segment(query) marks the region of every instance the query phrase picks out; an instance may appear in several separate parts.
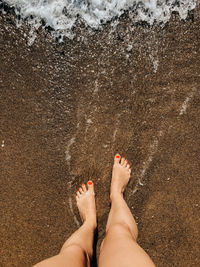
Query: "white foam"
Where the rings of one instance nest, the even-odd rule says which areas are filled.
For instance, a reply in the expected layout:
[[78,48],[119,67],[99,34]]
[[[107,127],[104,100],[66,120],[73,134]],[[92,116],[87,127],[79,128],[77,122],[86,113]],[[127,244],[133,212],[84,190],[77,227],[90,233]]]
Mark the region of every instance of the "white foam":
[[73,216],[74,222],[78,225],[76,226],[80,227],[80,224],[75,214],[73,208],[72,199],[70,196],[68,200],[70,210]]
[[[27,22],[37,29],[41,26],[41,18],[45,21],[46,26],[52,27],[57,35],[72,37],[71,29],[75,25],[78,16],[87,26],[97,29],[104,23],[113,20],[117,17],[121,16],[125,11],[130,10],[129,14],[133,19],[135,21],[145,21],[152,25],[156,21],[166,23],[170,18],[172,12],[176,10],[179,14],[181,19],[185,19],[189,11],[195,8],[196,4],[196,0],[142,0],[28,0],[3,0],[16,8],[16,13],[21,15],[22,18],[29,18]],[[31,14],[34,18],[30,18]]]
[[156,73],[158,69],[159,62],[157,58],[156,60],[153,55],[150,55],[150,58],[153,64],[153,72]]
[[154,156],[157,152],[158,151],[158,147],[160,140],[160,138],[164,135],[164,131],[163,130],[159,130],[157,135],[154,139],[152,143],[150,145],[149,150],[149,154],[147,159],[143,162],[142,167],[140,170],[138,175],[135,175],[139,177],[138,178],[135,187],[131,193],[131,195],[133,195],[139,190],[139,186],[144,186],[143,182],[142,182],[150,166],[152,161],[153,161]]
[[113,144],[115,142],[117,133],[117,129],[118,128],[114,129],[113,136]]
[[5,145],[5,141],[3,140],[1,145],[2,149]]
[[70,152],[70,148],[75,142],[75,137],[72,137],[69,141],[67,145],[67,148],[65,152],[66,157],[65,158],[68,163],[69,166],[70,164],[71,156]]
[[87,124],[92,124],[93,123],[91,119],[87,119],[86,123],[87,121]]
[[86,142],[87,140],[87,134],[88,130],[93,123],[93,121],[89,118],[88,118],[85,116],[86,121],[85,126],[86,124],[85,131],[85,137],[84,138]]
[[141,170],[141,172],[139,178],[139,184],[141,185],[145,185],[142,182],[143,179],[153,159],[154,154],[156,153],[158,149],[159,139],[159,138],[163,136],[163,132],[164,131],[160,130],[157,135],[154,139],[152,143],[150,145],[150,150],[149,155],[146,161],[143,162],[143,166]]
[[94,89],[93,93],[94,95],[97,94],[99,89],[98,80],[96,78],[94,85]]
[[183,103],[180,110],[179,115],[182,115],[186,113],[186,110],[188,106],[189,102],[193,96],[193,92],[190,92],[190,93],[186,98]]

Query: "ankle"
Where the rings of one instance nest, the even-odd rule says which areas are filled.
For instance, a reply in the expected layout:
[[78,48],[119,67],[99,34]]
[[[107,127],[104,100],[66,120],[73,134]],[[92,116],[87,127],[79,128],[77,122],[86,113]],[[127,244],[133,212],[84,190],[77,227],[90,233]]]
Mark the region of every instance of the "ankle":
[[83,224],[84,225],[88,227],[92,230],[94,231],[96,229],[97,225],[97,223],[95,219],[93,218],[89,218],[85,220]]
[[123,198],[123,193],[119,191],[113,191],[110,193],[110,197],[111,203],[114,199],[118,198],[122,198],[121,197]]

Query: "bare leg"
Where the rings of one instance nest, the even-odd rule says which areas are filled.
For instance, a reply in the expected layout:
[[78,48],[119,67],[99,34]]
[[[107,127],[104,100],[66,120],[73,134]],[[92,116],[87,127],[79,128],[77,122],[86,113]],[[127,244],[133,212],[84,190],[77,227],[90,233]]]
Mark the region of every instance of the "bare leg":
[[108,267],[112,266],[119,267],[155,267],[154,263],[146,253],[137,243],[138,229],[135,221],[123,197],[123,193],[125,188],[129,181],[131,172],[130,167],[126,160],[122,158],[117,154],[115,157],[112,176],[111,189],[110,195],[111,203],[111,207],[106,228],[106,236],[103,241],[101,245],[99,260],[99,267]]
[[90,266],[90,260],[92,256],[93,252],[93,243],[94,231],[96,227],[96,214],[95,199],[94,188],[93,184],[90,180],[88,183],[88,191],[85,185],[82,185],[77,192],[76,199],[80,215],[83,221],[83,225],[74,233],[72,235],[64,244],[59,254],[55,256],[45,260],[35,265],[34,267],[81,267]]

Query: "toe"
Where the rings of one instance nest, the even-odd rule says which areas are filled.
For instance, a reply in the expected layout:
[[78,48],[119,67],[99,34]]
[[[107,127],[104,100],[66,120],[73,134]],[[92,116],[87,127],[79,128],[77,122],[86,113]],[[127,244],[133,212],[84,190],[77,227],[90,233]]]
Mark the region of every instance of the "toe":
[[127,169],[131,174],[131,169],[130,164],[127,164],[126,170]]
[[125,160],[124,164],[124,168],[125,166],[126,168],[128,163],[127,160]]
[[90,181],[92,180],[88,181],[88,191],[93,192],[94,192],[94,185],[92,181]]
[[85,184],[82,184],[83,193],[84,192],[88,191],[87,190]]
[[121,156],[118,154],[116,154],[114,160],[115,163],[119,163]]
[[77,202],[79,198],[76,194],[76,200]]
[[85,192],[83,190],[81,186],[79,189],[79,191],[81,194]]
[[79,189],[76,193],[78,198],[81,196]]
[[125,158],[122,158],[121,161],[121,165],[124,166],[125,162]]
[[130,164],[127,164],[126,168],[129,170],[130,168]]

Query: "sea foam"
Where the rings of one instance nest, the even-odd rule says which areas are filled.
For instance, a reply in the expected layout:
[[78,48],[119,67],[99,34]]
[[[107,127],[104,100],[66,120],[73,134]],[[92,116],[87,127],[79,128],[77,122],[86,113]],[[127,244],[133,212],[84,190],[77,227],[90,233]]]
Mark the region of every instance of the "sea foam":
[[115,20],[121,16],[124,12],[128,11],[133,21],[145,21],[151,25],[155,22],[160,23],[166,23],[170,18],[173,11],[175,11],[179,13],[181,19],[185,19],[187,16],[189,11],[195,8],[196,0],[5,0],[4,2],[10,6],[15,8],[15,12],[23,19],[27,18],[28,23],[34,28],[37,29],[43,25],[50,27],[54,30],[54,34],[70,37],[73,31],[71,31],[77,20],[81,20],[87,26],[93,29],[98,29],[105,23]]

